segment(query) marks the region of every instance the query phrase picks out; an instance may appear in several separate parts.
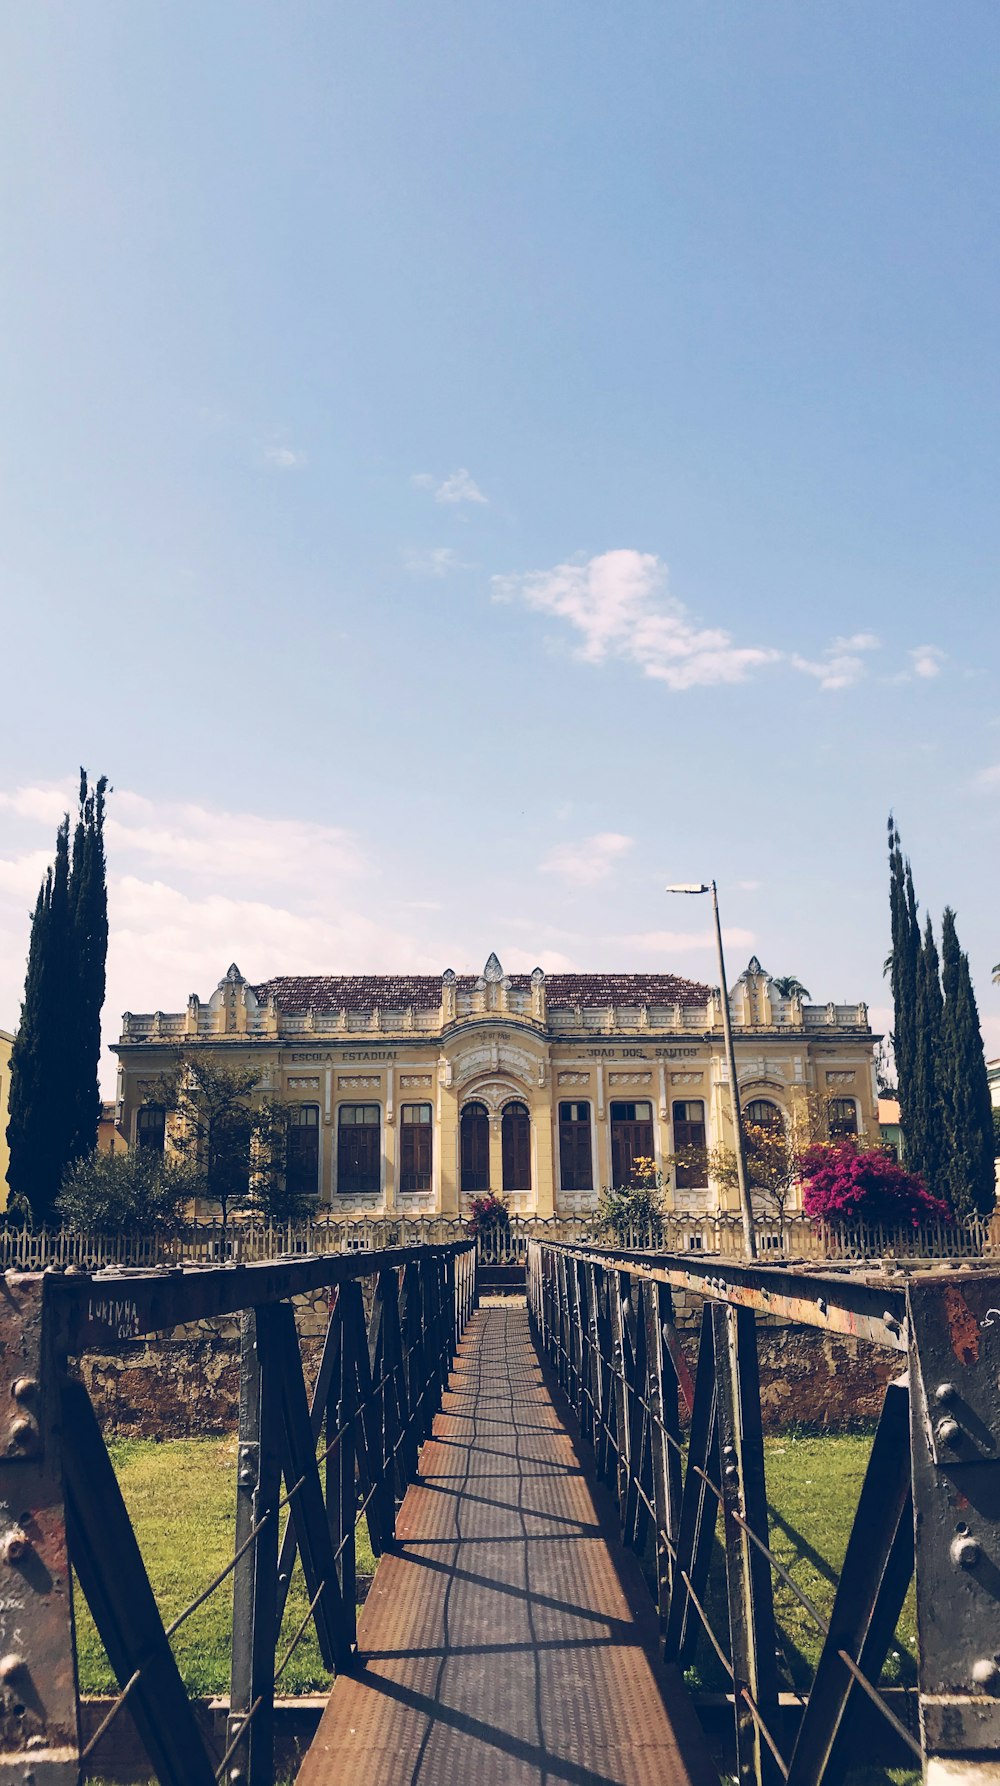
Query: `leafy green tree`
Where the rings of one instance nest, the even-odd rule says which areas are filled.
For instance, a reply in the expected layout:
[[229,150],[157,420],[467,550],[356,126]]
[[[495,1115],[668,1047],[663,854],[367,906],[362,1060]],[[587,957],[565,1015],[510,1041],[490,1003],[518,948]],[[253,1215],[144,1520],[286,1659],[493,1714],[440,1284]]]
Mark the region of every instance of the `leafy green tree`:
[[190,1169],[198,1198],[218,1204],[224,1228],[235,1213],[247,1213],[278,1224],[293,1220],[311,1207],[309,1200],[288,1188],[286,1165],[286,1115],[279,1102],[258,1096],[262,1076],[256,1067],[236,1067],[202,1054],[180,1056],[173,1071],[150,1090],[150,1102],[163,1103],[173,1115],[168,1146]]
[[1000,1158],[1000,1106],[993,1106],[992,1112],[994,1159]]
[[104,1234],[174,1234],[182,1226],[186,1208],[197,1189],[189,1166],[148,1149],[131,1149],[125,1152],[105,1153],[96,1151],[73,1162],[65,1173],[56,1203],[57,1211],[65,1225],[77,1231]]
[[600,1194],[595,1222],[598,1235],[612,1240],[623,1246],[644,1247],[658,1244],[662,1236],[664,1213],[663,1184],[662,1177],[651,1158],[636,1156],[627,1184],[603,1188]]
[[811,993],[795,975],[791,976],[771,976],[771,984],[782,999],[789,999],[796,997],[803,999],[811,999]]
[[946,908],[942,919],[942,966],[944,999],[941,1071],[947,1150],[941,1187],[958,1216],[992,1212],[995,1202],[995,1186],[993,1112],[977,1006],[966,955],[959,946],[953,910]]

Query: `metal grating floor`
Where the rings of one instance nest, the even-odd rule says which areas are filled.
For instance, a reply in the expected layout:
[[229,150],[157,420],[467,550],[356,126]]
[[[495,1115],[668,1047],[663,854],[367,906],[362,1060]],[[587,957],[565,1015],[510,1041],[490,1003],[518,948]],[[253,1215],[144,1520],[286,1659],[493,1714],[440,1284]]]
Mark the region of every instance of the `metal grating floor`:
[[681,1681],[658,1664],[655,1620],[634,1561],[615,1541],[543,1378],[523,1305],[481,1307],[469,1323],[433,1437],[422,1450],[420,1479],[408,1491],[397,1521],[398,1551],[381,1560],[358,1626],[363,1668],[338,1680],[297,1780],[302,1786],[470,1786],[670,1786],[718,1781]]

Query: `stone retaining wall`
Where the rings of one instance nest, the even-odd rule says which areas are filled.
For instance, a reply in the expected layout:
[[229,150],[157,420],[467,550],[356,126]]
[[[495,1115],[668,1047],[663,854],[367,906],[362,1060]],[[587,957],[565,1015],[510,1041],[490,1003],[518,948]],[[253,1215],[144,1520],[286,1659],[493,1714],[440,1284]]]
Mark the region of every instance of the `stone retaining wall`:
[[[113,1352],[88,1353],[79,1368],[108,1436],[168,1438],[220,1434],[236,1429],[239,1373],[239,1317],[225,1317],[195,1323],[146,1340],[124,1343]],[[877,1418],[885,1385],[904,1366],[900,1355],[844,1337],[761,1317],[758,1324],[762,1404],[766,1426],[776,1428],[799,1423],[840,1430]],[[307,1380],[311,1387],[318,1365],[329,1310],[326,1291],[296,1299],[296,1313]],[[675,1297],[675,1314],[692,1367],[696,1359],[702,1299],[682,1293]]]

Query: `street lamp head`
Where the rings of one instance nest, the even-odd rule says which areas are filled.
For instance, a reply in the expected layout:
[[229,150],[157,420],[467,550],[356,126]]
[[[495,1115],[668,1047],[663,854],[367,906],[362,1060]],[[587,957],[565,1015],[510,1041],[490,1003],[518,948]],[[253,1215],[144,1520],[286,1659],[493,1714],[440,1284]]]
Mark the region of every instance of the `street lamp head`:
[[708,884],[704,883],[693,884],[678,884],[666,886],[664,890],[669,893],[678,894],[689,894],[694,895],[706,893],[710,890]]

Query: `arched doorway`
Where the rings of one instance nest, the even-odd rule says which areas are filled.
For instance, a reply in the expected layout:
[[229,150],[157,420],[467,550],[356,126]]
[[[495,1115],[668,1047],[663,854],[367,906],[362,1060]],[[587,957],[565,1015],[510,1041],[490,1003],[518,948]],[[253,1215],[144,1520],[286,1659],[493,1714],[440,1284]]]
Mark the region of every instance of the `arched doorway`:
[[486,1104],[474,1100],[463,1107],[460,1120],[461,1190],[472,1194],[487,1191],[490,1187],[489,1136],[489,1118]]
[[531,1189],[531,1130],[529,1109],[522,1101],[512,1101],[503,1108],[501,1127],[502,1153],[502,1185],[505,1192],[527,1191]]

